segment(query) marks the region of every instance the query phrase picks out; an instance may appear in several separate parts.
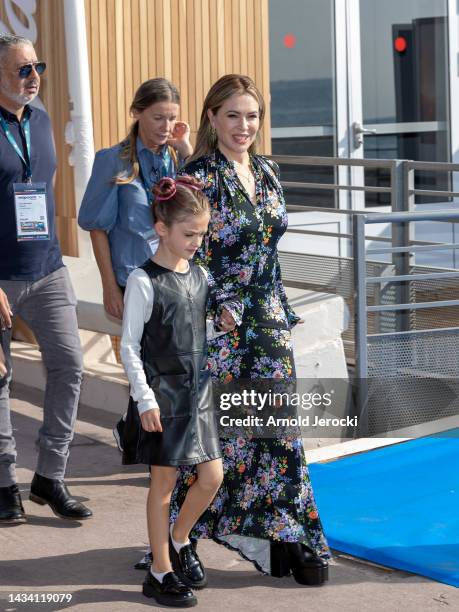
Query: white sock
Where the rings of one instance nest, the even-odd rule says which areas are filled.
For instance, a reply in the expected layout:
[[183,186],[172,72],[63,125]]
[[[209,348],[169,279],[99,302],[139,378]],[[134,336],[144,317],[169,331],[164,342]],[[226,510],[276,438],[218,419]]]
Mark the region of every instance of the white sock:
[[188,538],[187,541],[183,543],[179,543],[175,541],[172,535],[174,524],[170,524],[170,535],[173,546],[176,552],[179,553],[181,549],[182,548],[187,545],[190,544],[190,540]]
[[170,572],[167,572],[159,573],[155,572],[150,568],[151,575],[162,584],[164,576]]

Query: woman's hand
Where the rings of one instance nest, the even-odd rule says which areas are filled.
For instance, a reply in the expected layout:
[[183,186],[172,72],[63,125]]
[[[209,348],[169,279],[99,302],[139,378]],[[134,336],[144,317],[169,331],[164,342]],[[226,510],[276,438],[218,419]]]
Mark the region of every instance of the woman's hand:
[[160,419],[160,413],[159,408],[155,408],[146,411],[140,415],[142,427],[145,431],[150,432],[163,432],[162,427]]
[[123,300],[123,296],[122,292],[120,288],[117,284],[105,284],[103,288],[103,299],[104,307],[107,313],[112,316],[118,319],[122,319],[123,315],[124,305]]
[[167,143],[172,145],[177,151],[182,161],[192,154],[193,150],[190,141],[190,127],[188,123],[181,121],[176,121],[172,136]]
[[12,325],[12,318],[13,314],[6,294],[0,287],[0,322],[2,330],[10,329]]
[[236,326],[235,320],[229,311],[224,308],[222,308],[220,316],[218,325],[221,330],[226,332],[234,330]]

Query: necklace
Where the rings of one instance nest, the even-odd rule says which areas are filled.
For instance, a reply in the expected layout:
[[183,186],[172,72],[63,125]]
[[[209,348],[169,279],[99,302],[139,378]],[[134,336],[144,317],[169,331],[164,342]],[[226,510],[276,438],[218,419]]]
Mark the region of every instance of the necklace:
[[180,287],[184,287],[187,294],[188,299],[193,303],[193,299],[191,295],[191,268],[189,264],[187,271],[181,272],[173,271],[174,276],[177,282]]
[[249,171],[247,174],[247,167],[242,164],[238,162],[234,161],[234,166],[236,174],[242,186],[245,190],[249,200],[253,204],[255,204],[256,198],[256,185],[255,178],[253,173],[253,169],[249,160]]
[[[243,178],[250,182],[254,181],[253,170],[251,165],[250,163],[248,168],[244,165],[238,162],[234,161],[235,169],[238,176]],[[245,170],[246,172],[243,171]]]

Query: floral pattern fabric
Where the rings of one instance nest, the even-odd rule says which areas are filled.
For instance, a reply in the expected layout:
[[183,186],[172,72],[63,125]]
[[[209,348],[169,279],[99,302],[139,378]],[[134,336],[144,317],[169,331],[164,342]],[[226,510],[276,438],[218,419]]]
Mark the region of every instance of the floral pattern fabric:
[[[198,261],[209,269],[216,283],[226,294],[242,301],[244,309],[241,325],[231,332],[209,341],[209,366],[213,379],[221,383],[228,383],[237,379],[254,380],[295,380],[295,370],[290,329],[300,320],[288,304],[281,277],[277,253],[277,243],[287,227],[287,214],[277,166],[271,161],[261,156],[251,156],[250,160],[256,182],[256,204],[252,203],[239,180],[233,164],[218,150],[212,154],[190,163],[182,172],[198,177],[205,185],[204,191],[212,207],[209,229],[198,255]],[[322,557],[329,557],[329,550],[321,525],[305,459],[302,438],[286,435],[275,438],[258,438],[235,433],[221,439],[225,479],[212,504],[196,524],[192,535],[199,537],[213,537],[235,535],[274,541],[303,542]],[[179,469],[178,481],[171,504],[171,520],[175,519],[189,487],[196,477],[194,466]]]

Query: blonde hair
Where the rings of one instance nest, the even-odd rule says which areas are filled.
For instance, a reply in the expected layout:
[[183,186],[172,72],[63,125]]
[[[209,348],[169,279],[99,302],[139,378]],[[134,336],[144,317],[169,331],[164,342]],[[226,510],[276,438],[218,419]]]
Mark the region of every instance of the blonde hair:
[[[131,115],[135,111],[140,113],[152,105],[158,102],[171,102],[176,104],[180,104],[180,95],[178,90],[171,82],[164,78],[155,78],[146,81],[140,85],[136,92],[130,108]],[[136,142],[138,137],[139,125],[138,120],[135,120],[130,129],[126,137],[121,143],[121,147],[120,158],[127,161],[132,170],[130,174],[126,176],[126,172],[119,174],[114,178],[115,183],[120,184],[125,184],[130,183],[139,176],[139,162],[137,156]],[[170,154],[176,165],[178,165],[177,155],[173,147],[169,147]]]
[[181,175],[175,180],[169,177],[165,177],[158,182],[153,188],[153,193],[155,197],[153,204],[153,216],[154,222],[162,221],[165,225],[169,227],[175,222],[182,222],[186,217],[203,214],[210,214],[210,206],[207,198],[202,191],[204,184],[195,177],[186,175]]
[[[212,128],[208,115],[209,110],[215,115],[227,99],[234,95],[242,95],[247,94],[252,96],[258,104],[259,110],[259,128],[262,128],[265,112],[265,103],[262,95],[252,80],[248,76],[236,74],[230,74],[222,77],[212,85],[204,101],[196,142],[196,146],[190,161],[213,152],[217,146],[217,141],[214,130]],[[249,148],[249,153],[256,153],[257,140]]]

